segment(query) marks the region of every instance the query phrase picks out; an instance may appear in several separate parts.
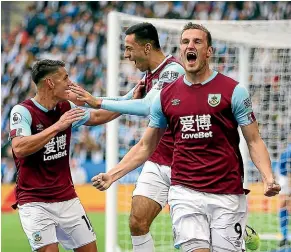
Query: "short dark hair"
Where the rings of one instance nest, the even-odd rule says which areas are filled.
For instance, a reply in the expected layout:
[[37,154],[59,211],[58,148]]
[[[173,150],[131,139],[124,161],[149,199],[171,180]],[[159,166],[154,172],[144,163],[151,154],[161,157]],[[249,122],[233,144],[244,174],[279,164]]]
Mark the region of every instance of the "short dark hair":
[[207,40],[208,46],[212,46],[212,38],[211,34],[207,28],[202,25],[193,23],[191,22],[190,22],[186,24],[183,29],[181,33],[181,38],[184,31],[191,29],[195,29],[200,30],[206,33],[207,37]]
[[60,67],[64,67],[65,66],[65,62],[57,60],[53,60],[45,59],[37,62],[32,68],[32,72],[31,74],[33,82],[36,84],[44,77],[49,74],[52,73],[56,72]]
[[156,28],[153,24],[145,22],[141,23],[139,23],[132,26],[128,28],[125,32],[126,36],[127,35],[135,34],[135,39],[137,42],[142,44],[151,43],[155,49],[159,49],[161,48],[160,46],[158,33]]

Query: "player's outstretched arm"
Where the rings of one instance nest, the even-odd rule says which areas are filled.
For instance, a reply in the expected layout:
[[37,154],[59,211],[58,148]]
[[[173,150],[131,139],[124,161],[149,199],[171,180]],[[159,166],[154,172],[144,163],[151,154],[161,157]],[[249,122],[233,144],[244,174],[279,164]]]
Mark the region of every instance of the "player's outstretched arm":
[[102,191],[108,189],[112,183],[124,176],[131,171],[137,168],[145,162],[155,150],[164,132],[164,129],[148,127],[145,132],[141,140],[133,147],[131,149],[124,157],[118,165],[105,174],[103,173],[97,175],[92,178],[93,186]]
[[143,81],[139,81],[139,82],[133,89],[129,91],[126,95],[117,97],[95,97],[90,94],[90,93],[80,86],[74,83],[70,83],[70,92],[67,92],[70,94],[70,98],[73,98],[74,100],[68,99],[72,101],[77,105],[74,101],[77,101],[77,103],[82,103],[82,105],[87,104],[92,108],[98,109],[101,108],[101,104],[103,100],[111,100],[115,101],[124,100],[128,100],[133,98],[138,99],[142,97],[142,94],[144,90],[144,83]]
[[107,173],[100,174],[92,178],[93,186],[100,190],[105,190],[115,181],[122,177],[129,172],[138,167],[147,160],[156,148],[167,126],[167,120],[165,116],[162,111],[160,97],[159,93],[155,98],[151,106],[150,121],[149,125],[144,134],[142,138],[127,154],[118,165]]
[[145,116],[149,115],[151,103],[153,99],[159,91],[153,88],[143,99],[138,99],[142,97],[144,86],[144,84],[141,80],[134,89],[129,92],[132,95],[126,97],[133,97],[135,100],[129,99],[116,99],[98,98],[94,97],[88,92],[81,87],[73,83],[70,87],[72,91],[77,95],[77,99],[86,103],[91,107],[96,109],[101,108],[108,111],[111,111],[109,115],[113,113],[128,114],[132,115]]
[[[10,134],[10,138],[12,138],[12,148],[17,158],[22,158],[30,155],[38,151],[44,147],[56,134],[68,128],[73,122],[81,120],[85,116],[85,111],[79,108],[74,108],[64,113],[61,117],[56,123],[39,133],[32,135],[25,136],[17,134],[17,131],[22,131],[22,126],[17,129],[17,125],[14,125],[14,130],[11,130]],[[26,125],[26,128],[30,128],[30,125]],[[22,124],[25,123],[25,120],[22,120]]]
[[123,114],[135,115],[140,116],[147,116],[150,114],[150,110],[151,106],[153,100],[159,92],[159,90],[153,88],[147,93],[145,97],[141,99],[127,100],[114,101],[112,100],[106,100],[102,101],[101,106],[101,108],[107,110],[117,112]]
[[272,170],[271,165],[270,157],[267,149],[264,142],[260,136],[258,127],[257,122],[253,122],[253,123],[246,126],[241,126],[242,132],[246,140],[251,158],[253,162],[260,172],[264,183],[264,195],[269,197],[277,195],[281,189],[280,185],[276,183]]
[[177,78],[185,73],[184,68],[179,64],[175,63],[171,63],[161,72],[159,76],[159,80],[146,95],[143,99],[129,100],[116,101],[104,100],[101,104],[101,108],[107,110],[121,113],[122,114],[126,114],[142,116],[148,116],[150,113],[151,104],[161,89],[166,85],[171,85]]
[[[75,102],[76,99],[77,101],[77,105],[81,103],[85,103],[85,102],[91,106],[91,107],[96,108],[100,106],[95,104],[100,104],[103,99],[113,100],[114,101],[131,99],[132,98],[137,99],[141,98],[144,88],[144,82],[140,81],[135,88],[128,92],[125,96],[113,98],[103,97],[105,98],[96,98],[94,97],[88,92],[81,87],[75,84],[72,84],[71,87],[72,90],[70,95],[71,101]],[[120,116],[120,113],[106,110],[98,109],[100,110],[91,110],[90,114],[90,118],[85,124],[85,125],[90,126],[94,126],[104,124],[115,119]],[[80,104],[83,105],[85,104]]]

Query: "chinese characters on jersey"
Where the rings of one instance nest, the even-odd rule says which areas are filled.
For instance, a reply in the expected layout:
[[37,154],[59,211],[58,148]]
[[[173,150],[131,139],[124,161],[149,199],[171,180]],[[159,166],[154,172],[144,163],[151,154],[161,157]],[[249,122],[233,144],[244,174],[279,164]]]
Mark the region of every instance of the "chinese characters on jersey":
[[193,116],[195,115],[180,117],[180,122],[182,125],[182,130],[181,128],[182,134],[182,139],[187,139],[208,138],[213,136],[213,132],[210,130],[212,125],[211,124],[211,115],[207,114],[208,115],[199,115]]
[[54,137],[43,147],[45,148],[44,155],[44,161],[52,160],[60,158],[67,155],[66,144],[66,134],[60,136]]

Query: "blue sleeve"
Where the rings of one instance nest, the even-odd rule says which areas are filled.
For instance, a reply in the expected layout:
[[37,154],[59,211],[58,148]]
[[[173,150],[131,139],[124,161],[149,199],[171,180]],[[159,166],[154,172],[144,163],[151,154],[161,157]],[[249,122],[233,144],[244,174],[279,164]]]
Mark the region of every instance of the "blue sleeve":
[[126,95],[117,97],[97,97],[102,99],[105,100],[111,100],[115,101],[128,100],[132,99],[134,91],[136,87],[135,87],[129,91]]
[[172,83],[173,82],[178,79],[181,75],[185,74],[185,71],[183,67],[179,64],[175,62],[173,62],[165,66],[165,67],[161,72],[159,75],[159,79],[157,83],[153,86],[153,89],[161,90],[163,88],[168,84]]
[[[85,114],[83,118],[81,120],[77,121],[76,121],[72,124],[72,128],[77,128],[85,124],[90,118],[90,112],[91,110],[83,107],[81,108],[85,110]],[[69,101],[71,106],[71,108],[76,108],[77,106],[73,103]]]
[[233,93],[231,102],[232,110],[232,111],[237,122],[239,126],[244,126],[248,125],[252,123],[256,120],[253,112],[251,100],[250,96],[247,90],[244,86],[239,84],[235,88]]
[[23,106],[19,105],[15,105],[11,111],[10,118],[10,129],[9,140],[17,136],[30,136],[31,134],[31,128],[32,118],[30,113],[28,109]]
[[122,114],[128,114],[132,115],[145,116],[149,115],[150,111],[151,104],[153,100],[159,92],[157,89],[152,88],[143,99],[126,100],[122,101],[115,101],[103,100],[101,106],[101,108],[107,110],[121,113]]
[[159,80],[165,83],[171,83],[177,79],[182,75],[185,74],[185,70],[184,69],[179,63],[173,62],[165,66],[165,67],[161,72],[159,76]]
[[287,176],[287,161],[288,155],[286,154],[288,154],[286,151],[282,153],[280,157],[279,164],[279,173],[284,176]]
[[158,82],[156,83],[143,99],[139,99],[122,101],[117,101],[103,100],[100,108],[107,110],[124,114],[136,115],[141,116],[146,116],[150,114],[151,105],[158,92],[163,88],[165,84],[171,83],[175,81],[179,77],[185,73],[184,69],[179,63],[173,62],[165,67],[161,73],[160,73]]
[[150,120],[149,127],[156,128],[166,128],[167,126],[167,120],[163,112],[162,112],[160,96],[160,91],[158,95],[157,94],[151,106],[150,113]]

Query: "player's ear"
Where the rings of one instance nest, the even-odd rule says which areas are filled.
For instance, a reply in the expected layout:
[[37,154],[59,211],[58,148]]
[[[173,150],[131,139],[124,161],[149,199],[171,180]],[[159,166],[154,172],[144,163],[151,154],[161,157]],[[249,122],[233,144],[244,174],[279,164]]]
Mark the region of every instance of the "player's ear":
[[207,50],[207,56],[206,54],[207,58],[211,57],[211,56],[213,53],[213,47],[211,46],[209,46]]
[[51,80],[50,78],[45,78],[45,84],[51,89],[55,88],[54,87],[54,84]]
[[145,45],[145,49],[144,50],[146,55],[148,55],[150,52],[152,48],[152,45],[150,43],[146,43]]

